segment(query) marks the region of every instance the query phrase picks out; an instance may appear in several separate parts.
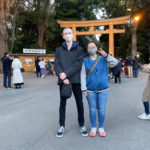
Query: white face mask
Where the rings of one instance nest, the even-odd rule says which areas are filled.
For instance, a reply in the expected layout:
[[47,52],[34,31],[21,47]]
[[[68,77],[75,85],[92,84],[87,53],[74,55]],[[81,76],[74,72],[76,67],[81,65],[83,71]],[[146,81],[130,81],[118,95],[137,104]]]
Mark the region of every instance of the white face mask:
[[73,35],[71,34],[68,34],[64,35],[64,37],[65,41],[66,39],[66,42],[72,42]]

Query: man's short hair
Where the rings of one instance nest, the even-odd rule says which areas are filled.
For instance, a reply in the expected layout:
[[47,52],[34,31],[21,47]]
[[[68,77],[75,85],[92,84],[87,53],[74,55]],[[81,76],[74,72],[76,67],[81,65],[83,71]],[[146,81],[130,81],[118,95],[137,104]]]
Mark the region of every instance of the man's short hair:
[[4,52],[4,56],[7,56],[9,53],[8,52]]
[[62,34],[63,34],[65,30],[71,30],[72,34],[73,33],[72,29],[68,27],[66,27],[65,29],[64,27]]

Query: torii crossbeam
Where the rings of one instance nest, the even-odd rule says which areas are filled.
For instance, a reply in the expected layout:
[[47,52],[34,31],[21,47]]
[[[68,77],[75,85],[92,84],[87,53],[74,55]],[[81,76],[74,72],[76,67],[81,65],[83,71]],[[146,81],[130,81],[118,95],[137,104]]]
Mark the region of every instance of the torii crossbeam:
[[[114,25],[120,25],[127,24],[127,20],[131,19],[130,18],[130,16],[126,16],[122,17],[114,18],[110,19],[100,20],[81,21],[62,21],[58,20],[57,22],[59,23],[62,28],[68,27],[72,28],[74,35],[73,40],[76,41],[76,36],[81,35],[87,35],[104,34],[109,34],[109,54],[113,54],[111,55],[114,56],[114,34],[125,33],[125,29],[116,29],[115,30]],[[93,28],[98,26],[109,26],[109,29],[108,29],[101,31],[97,31]],[[88,27],[91,29],[88,31],[82,31],[80,32],[75,29],[79,28],[80,27]]]

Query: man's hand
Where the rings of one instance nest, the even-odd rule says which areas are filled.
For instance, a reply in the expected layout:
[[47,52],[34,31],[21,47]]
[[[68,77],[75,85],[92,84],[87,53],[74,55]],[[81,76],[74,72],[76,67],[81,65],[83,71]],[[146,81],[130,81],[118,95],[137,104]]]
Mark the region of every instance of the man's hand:
[[69,84],[70,83],[68,79],[66,79],[62,82],[65,84]]
[[106,56],[107,53],[103,50],[100,48],[99,47],[98,51],[102,56]]
[[89,93],[85,92],[82,94],[86,97],[89,95],[87,94]]
[[63,72],[64,73],[60,73],[59,76],[61,80],[64,80],[66,78],[66,74]]

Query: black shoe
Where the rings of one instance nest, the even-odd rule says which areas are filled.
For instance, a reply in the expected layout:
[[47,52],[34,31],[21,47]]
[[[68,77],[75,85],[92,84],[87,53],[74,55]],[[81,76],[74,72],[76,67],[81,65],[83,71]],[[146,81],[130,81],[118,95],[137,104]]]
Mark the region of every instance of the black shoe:
[[13,88],[11,87],[6,88],[9,89],[9,90]]
[[85,126],[81,126],[83,127],[80,127],[80,131],[83,137],[84,135],[84,137],[88,136],[88,133]]
[[6,90],[7,88],[7,86],[4,86],[3,89]]
[[64,133],[64,126],[60,126],[60,127],[56,134],[56,137],[60,138],[63,137]]

